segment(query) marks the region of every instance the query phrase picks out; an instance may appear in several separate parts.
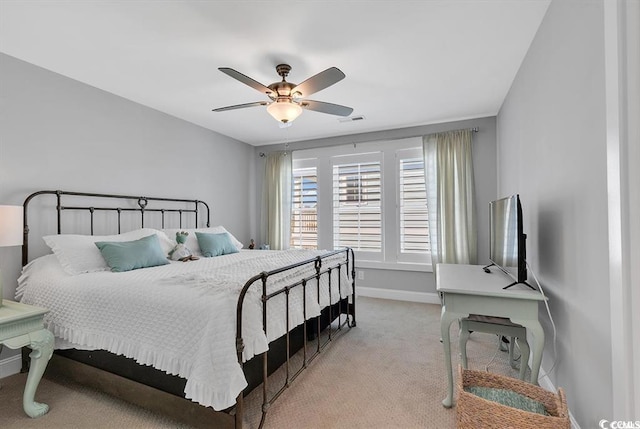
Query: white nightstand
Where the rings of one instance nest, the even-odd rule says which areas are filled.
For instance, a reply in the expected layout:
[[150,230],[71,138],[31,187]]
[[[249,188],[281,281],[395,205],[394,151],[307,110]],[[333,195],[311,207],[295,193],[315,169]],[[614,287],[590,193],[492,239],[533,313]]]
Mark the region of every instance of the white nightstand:
[[48,311],[47,309],[10,301],[5,299],[0,310],[0,343],[12,349],[19,349],[26,345],[33,350],[30,354],[31,362],[23,398],[23,407],[26,414],[33,418],[41,416],[48,412],[48,405],[34,402],[35,393],[53,351],[54,336],[51,332],[44,328],[43,317]]

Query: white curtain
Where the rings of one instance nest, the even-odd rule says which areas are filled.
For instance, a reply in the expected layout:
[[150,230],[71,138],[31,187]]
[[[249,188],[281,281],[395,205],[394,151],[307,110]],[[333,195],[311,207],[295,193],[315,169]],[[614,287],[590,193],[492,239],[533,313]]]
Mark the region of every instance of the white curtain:
[[432,262],[434,267],[438,263],[477,264],[477,233],[475,213],[474,180],[472,154],[472,130],[460,130],[423,136],[423,144],[427,190],[427,199]]
[[290,234],[291,202],[292,187],[291,189],[292,167],[291,153],[283,152],[271,152],[266,157],[262,196],[262,220],[263,244],[269,245],[271,249],[280,250],[289,248]]

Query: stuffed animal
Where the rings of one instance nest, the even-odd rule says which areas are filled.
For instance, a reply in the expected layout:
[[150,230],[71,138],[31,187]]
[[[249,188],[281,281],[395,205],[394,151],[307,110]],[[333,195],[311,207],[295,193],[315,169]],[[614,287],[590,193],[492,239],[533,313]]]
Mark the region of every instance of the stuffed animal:
[[192,255],[192,252],[186,247],[185,243],[187,239],[188,232],[184,231],[180,231],[176,233],[176,239],[177,245],[170,251],[168,255],[171,260],[177,261],[181,261],[185,262],[191,260],[195,260],[200,259]]

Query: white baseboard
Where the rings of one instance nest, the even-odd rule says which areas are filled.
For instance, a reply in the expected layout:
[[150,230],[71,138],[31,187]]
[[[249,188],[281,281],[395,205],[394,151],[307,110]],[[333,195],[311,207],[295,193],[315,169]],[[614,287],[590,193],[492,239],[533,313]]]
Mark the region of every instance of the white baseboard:
[[361,296],[377,298],[415,302],[434,304],[440,304],[441,302],[437,293],[418,292],[410,291],[397,290],[377,288],[356,286],[356,296]]
[[15,355],[1,360],[0,361],[0,379],[19,373],[21,369],[22,365],[22,361],[21,354],[19,353]]
[[[551,392],[557,392],[557,389],[546,372],[541,366],[539,373],[538,381],[540,386],[547,390]],[[581,429],[579,425],[569,409],[569,415],[572,429]]]

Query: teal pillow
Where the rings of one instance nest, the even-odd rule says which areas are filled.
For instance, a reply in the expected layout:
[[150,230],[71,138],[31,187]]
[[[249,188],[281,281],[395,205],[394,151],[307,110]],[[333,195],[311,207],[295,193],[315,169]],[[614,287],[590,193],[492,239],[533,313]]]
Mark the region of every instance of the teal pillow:
[[154,234],[134,241],[118,242],[97,242],[95,243],[108,265],[113,272],[123,272],[136,269],[164,265],[169,263],[160,245],[157,235]]
[[195,232],[203,257],[210,257],[219,256],[227,254],[238,253],[238,249],[234,244],[229,234],[225,232],[217,234]]

